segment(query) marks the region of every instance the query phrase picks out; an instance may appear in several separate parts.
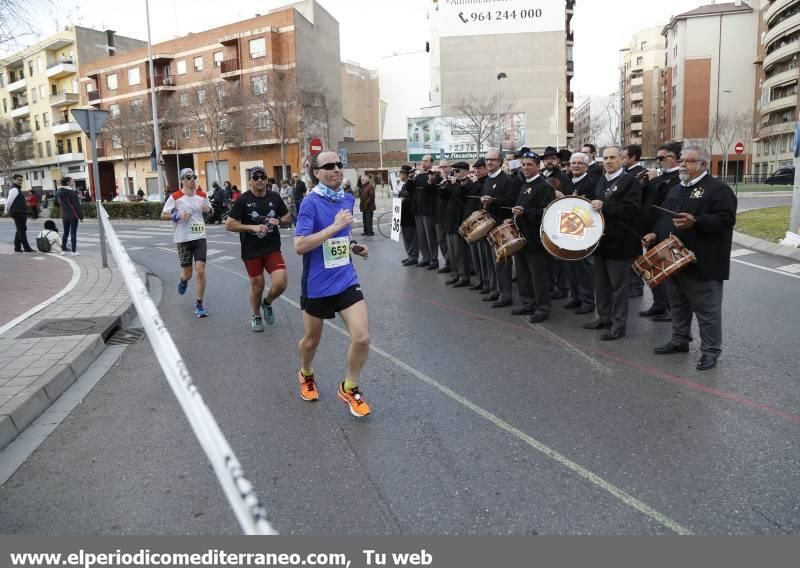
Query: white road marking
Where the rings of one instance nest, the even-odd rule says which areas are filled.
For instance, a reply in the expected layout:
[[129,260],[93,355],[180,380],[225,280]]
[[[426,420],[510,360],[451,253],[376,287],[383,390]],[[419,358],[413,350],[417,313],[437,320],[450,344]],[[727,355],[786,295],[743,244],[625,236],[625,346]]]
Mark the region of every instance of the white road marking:
[[208,250],[207,251],[207,255],[210,256],[223,252],[222,250],[218,249],[210,249]]
[[787,272],[792,274],[796,274],[800,273],[800,264],[790,264],[792,265],[787,265],[779,267],[775,270],[781,270],[779,271]]
[[782,275],[788,277],[800,279],[800,275],[792,274],[787,272],[758,265],[744,261],[736,259],[731,259],[731,262],[734,262],[748,266],[759,269]]
[[757,252],[752,250],[746,249],[738,249],[731,252],[731,258],[735,258],[748,255],[754,254]]
[[[377,347],[370,345],[370,350],[405,370],[450,398],[551,459],[618,499],[625,504],[659,523],[677,534],[684,535],[694,534],[691,530],[683,526],[573,461],[472,402],[397,358]],[[325,324],[349,339],[349,333],[344,329],[326,320]],[[218,269],[224,270],[247,281],[245,276],[223,266],[216,265]],[[299,309],[300,304],[282,295],[281,299]]]
[[524,320],[527,325],[539,332],[541,332],[559,344],[567,350],[577,355],[588,362],[593,371],[608,375],[614,374],[613,370],[583,351],[571,344],[566,340],[543,326],[537,326],[529,322],[525,317]]
[[122,239],[145,239],[152,238],[157,235],[143,235],[138,233],[128,233],[118,232],[117,235]]
[[215,259],[213,260],[217,261],[221,261],[222,262],[232,260],[236,258],[237,257],[231,256],[221,256],[223,257],[218,257]]

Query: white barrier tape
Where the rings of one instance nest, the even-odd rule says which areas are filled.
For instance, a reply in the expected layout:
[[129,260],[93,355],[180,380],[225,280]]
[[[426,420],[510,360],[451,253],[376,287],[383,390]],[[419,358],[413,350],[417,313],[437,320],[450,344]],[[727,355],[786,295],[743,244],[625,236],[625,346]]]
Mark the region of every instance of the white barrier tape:
[[252,485],[244,476],[241,466],[213,416],[200,395],[182,358],[146,288],[109,221],[104,207],[100,206],[99,211],[109,245],[143,326],[164,374],[211,465],[245,534],[272,535],[278,534],[266,518],[266,513]]

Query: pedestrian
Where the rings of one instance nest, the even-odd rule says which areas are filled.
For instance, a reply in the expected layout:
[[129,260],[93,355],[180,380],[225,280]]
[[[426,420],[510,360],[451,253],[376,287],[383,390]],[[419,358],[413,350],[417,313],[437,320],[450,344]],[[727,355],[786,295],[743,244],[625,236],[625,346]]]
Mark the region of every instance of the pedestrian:
[[[285,261],[281,253],[281,242],[279,225],[290,225],[291,217],[287,208],[279,194],[269,189],[269,183],[263,168],[257,167],[250,170],[250,190],[237,200],[230,212],[225,226],[228,231],[240,233],[241,254],[250,282],[250,303],[252,308],[251,327],[252,332],[264,332],[264,321],[271,326],[275,321],[272,304],[286,289],[288,280]],[[264,271],[270,275],[270,287],[266,297],[263,296],[265,285]]]
[[209,220],[210,225],[215,223],[221,224],[224,211],[225,196],[223,188],[215,180],[212,184],[212,193],[210,197],[210,201],[212,205],[213,212]]
[[338,312],[344,321],[350,334],[350,343],[347,353],[347,374],[338,387],[338,397],[347,404],[351,414],[359,418],[370,414],[370,409],[358,385],[360,374],[369,352],[369,331],[367,307],[351,257],[351,252],[366,259],[368,255],[367,247],[350,240],[355,198],[343,192],[340,186],[343,178],[342,165],[336,152],[325,151],[319,154],[313,167],[318,183],[305,199],[299,213],[294,243],[296,253],[303,256],[303,271],[301,281],[301,307],[303,311],[304,335],[299,343],[300,369],[298,373],[301,399],[314,402],[319,397],[312,363],[321,338],[324,319],[333,319]]
[[12,183],[5,206],[5,214],[12,217],[14,221],[16,230],[14,244],[14,248],[15,252],[36,252],[30,246],[27,239],[27,226],[28,208],[22,190],[23,176],[20,174],[15,174],[12,178]]
[[345,178],[342,185],[343,191],[352,195],[353,193],[351,181],[349,179]]
[[225,206],[230,207],[232,200],[232,186],[230,181],[226,180],[223,185],[224,192],[225,196]]
[[401,229],[406,256],[401,262],[403,266],[417,266],[419,254],[416,237],[416,231],[413,206],[413,190],[414,186],[413,181],[409,178],[414,169],[409,165],[404,165],[400,167],[399,176],[400,183],[399,187],[398,196],[401,200],[401,217],[400,221]]
[[300,177],[296,173],[292,178],[293,186],[292,196],[298,216],[300,211],[302,201],[307,191],[306,185]]
[[375,198],[375,190],[372,179],[369,176],[365,175],[361,177],[362,186],[359,198],[360,200],[359,207],[362,214],[362,219],[363,229],[362,236],[374,236],[373,227],[373,216],[376,209]]
[[197,176],[191,168],[183,168],[180,173],[181,189],[172,192],[163,208],[161,220],[172,220],[174,224],[174,242],[176,243],[181,271],[181,275],[177,287],[178,294],[184,295],[187,289],[189,280],[193,277],[193,264],[196,274],[196,301],[194,313],[199,318],[204,318],[209,315],[203,304],[206,281],[206,266],[207,250],[206,229],[203,213],[208,213],[212,209],[210,201],[204,192],[196,189]]
[[280,190],[280,195],[289,212],[291,220],[291,226],[294,226],[296,222],[296,211],[292,197],[292,189],[289,181],[285,179],[281,181]]
[[36,194],[34,190],[31,190],[27,198],[27,203],[29,207],[30,213],[32,219],[38,219],[39,214],[38,199]]
[[72,256],[79,256],[76,246],[78,223],[84,219],[79,196],[75,189],[74,182],[71,177],[63,177],[60,181],[60,185],[56,192],[56,201],[59,205],[63,227],[63,232],[61,245],[62,251],[62,256],[68,253],[67,241],[70,240]]
[[[55,252],[57,244],[59,246],[60,239],[57,227],[54,221],[49,219],[44,222],[44,228],[37,236],[37,247],[40,252]],[[47,250],[43,250],[43,246],[39,245],[41,239],[45,239],[48,243]]]
[[137,196],[142,200],[145,198],[145,194],[141,187],[139,187],[137,192]]
[[241,193],[236,185],[233,185],[231,189],[231,204],[235,203],[235,202],[241,195]]

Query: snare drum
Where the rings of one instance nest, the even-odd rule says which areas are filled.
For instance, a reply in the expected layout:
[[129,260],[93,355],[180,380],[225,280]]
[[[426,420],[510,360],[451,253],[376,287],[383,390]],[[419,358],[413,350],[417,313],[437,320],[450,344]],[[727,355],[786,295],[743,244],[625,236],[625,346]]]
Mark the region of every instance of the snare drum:
[[526,245],[526,239],[520,233],[519,229],[513,222],[509,220],[492,230],[488,235],[487,239],[498,261],[502,259],[509,259]]
[[682,270],[697,260],[693,252],[686,248],[677,236],[671,235],[650,249],[643,255],[636,259],[632,267],[642,278],[651,289],[660,285],[670,276]]
[[554,200],[545,210],[540,230],[543,247],[554,257],[565,260],[573,261],[585,258],[592,254],[597,247],[603,234],[604,228],[604,219],[601,213],[593,209],[589,200],[576,196],[567,196]]
[[478,241],[487,235],[495,226],[496,222],[485,210],[481,209],[473,213],[465,219],[459,228],[459,232],[468,243],[472,244]]

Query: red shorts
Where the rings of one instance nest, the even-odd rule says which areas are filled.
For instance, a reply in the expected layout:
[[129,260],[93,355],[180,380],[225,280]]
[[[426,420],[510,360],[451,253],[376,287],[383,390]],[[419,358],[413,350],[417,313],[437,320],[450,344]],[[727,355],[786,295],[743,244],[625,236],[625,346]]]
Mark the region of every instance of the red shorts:
[[249,277],[254,278],[262,275],[265,270],[270,274],[277,270],[286,270],[286,264],[279,250],[265,255],[250,259],[243,259]]

